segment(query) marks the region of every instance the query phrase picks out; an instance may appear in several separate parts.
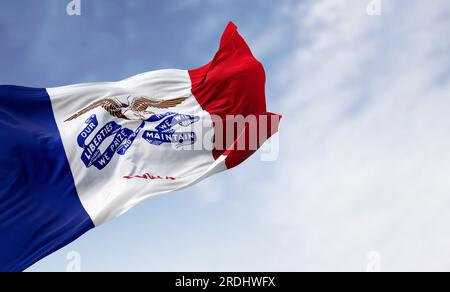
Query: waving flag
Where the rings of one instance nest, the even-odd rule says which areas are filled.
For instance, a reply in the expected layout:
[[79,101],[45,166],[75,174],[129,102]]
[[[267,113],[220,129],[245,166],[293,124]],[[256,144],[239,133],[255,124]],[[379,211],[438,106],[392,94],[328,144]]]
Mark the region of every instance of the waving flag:
[[[44,89],[0,85],[0,140],[2,145],[0,155],[0,271],[22,271],[42,258],[74,240],[92,228],[115,218],[149,197],[185,188],[213,174],[238,165],[253,153],[268,138],[278,130],[279,115],[266,112],[264,85],[265,77],[263,67],[254,57],[234,24],[230,23],[223,34],[218,52],[209,64],[194,70],[164,70],[144,73],[118,82],[82,84]],[[245,122],[243,128],[227,122],[241,116]],[[254,132],[258,138],[252,147]]]

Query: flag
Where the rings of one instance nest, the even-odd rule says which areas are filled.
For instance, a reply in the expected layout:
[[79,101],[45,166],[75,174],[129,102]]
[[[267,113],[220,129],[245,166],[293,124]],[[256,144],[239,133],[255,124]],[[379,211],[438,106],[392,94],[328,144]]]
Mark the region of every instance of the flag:
[[[279,115],[267,112],[265,98],[265,75],[263,67],[255,58],[234,24],[230,22],[222,36],[219,49],[210,63],[195,70],[162,70],[143,73],[118,82],[80,84],[53,88],[31,88],[15,86],[0,86],[0,271],[21,271],[46,256],[71,242],[89,230],[119,216],[148,198],[188,187],[216,173],[236,166],[246,159],[278,130]],[[244,124],[239,126],[238,119]]]

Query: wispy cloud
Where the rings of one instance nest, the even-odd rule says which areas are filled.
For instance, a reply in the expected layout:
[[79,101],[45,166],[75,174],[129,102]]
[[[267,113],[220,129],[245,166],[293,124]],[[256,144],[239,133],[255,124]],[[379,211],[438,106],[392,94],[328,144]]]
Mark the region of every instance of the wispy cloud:
[[[447,192],[450,188],[450,139],[448,135],[450,128],[450,84],[449,77],[450,61],[448,57],[450,26],[450,5],[444,1],[429,2],[383,1],[382,17],[369,17],[366,13],[367,1],[312,1],[308,7],[293,6],[290,11],[299,14],[291,35],[298,40],[276,71],[279,86],[285,87],[285,94],[279,97],[284,118],[281,131],[282,159],[274,165],[277,173],[259,187],[265,206],[261,215],[273,232],[273,238],[268,240],[268,245],[279,246],[283,237],[283,249],[274,252],[281,258],[289,259],[275,266],[284,269],[307,270],[365,270],[366,253],[374,249],[380,251],[384,261],[383,268],[389,270],[449,269],[450,235],[448,230],[450,199]],[[266,35],[270,38],[273,32],[269,30]]]

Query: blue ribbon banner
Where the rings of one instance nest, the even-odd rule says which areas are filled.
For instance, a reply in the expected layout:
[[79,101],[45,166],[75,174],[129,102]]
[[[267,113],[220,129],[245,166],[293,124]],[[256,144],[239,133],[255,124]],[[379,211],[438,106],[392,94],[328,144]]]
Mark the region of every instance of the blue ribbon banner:
[[85,144],[85,142],[88,137],[95,129],[98,125],[98,121],[97,120],[96,115],[93,115],[87,119],[85,123],[87,124],[87,125],[79,135],[78,134],[77,142],[80,147],[84,148]]
[[191,145],[195,143],[196,139],[196,134],[193,132],[177,132],[172,128],[177,125],[186,127],[200,120],[199,116],[194,116],[169,112],[164,114],[156,114],[149,117],[146,121],[153,122],[161,121],[155,128],[156,131],[145,131],[143,134],[143,138],[148,142],[153,145],[160,145],[164,143],[176,143],[178,147],[185,145]]
[[[156,131],[144,131],[143,138],[152,145],[160,145],[164,143],[176,143],[178,147],[184,145],[191,145],[195,143],[197,135],[193,132],[175,132],[173,127],[177,125],[187,127],[195,122],[199,121],[199,117],[195,116],[168,112],[164,114],[153,115],[143,122],[133,131],[120,125],[113,121],[109,122],[98,130],[99,123],[95,114],[90,117],[85,121],[86,125],[78,136],[77,141],[78,145],[83,149],[81,159],[87,168],[94,166],[100,171],[108,165],[116,153],[120,155],[125,155],[130,148],[141,131],[145,126],[145,122],[160,122],[155,128]],[[115,136],[112,141],[102,153],[99,146],[111,136]],[[88,138],[91,138],[90,142],[86,143]]]
[[[143,127],[144,122],[135,132],[127,128],[122,128],[122,126],[113,121],[106,124],[97,131],[92,137],[91,141],[86,144],[86,140],[91,136],[98,126],[98,122],[96,116],[94,115],[84,122],[87,124],[80,134],[78,136],[77,140],[78,144],[83,150],[81,157],[81,159],[87,168],[91,167],[93,165],[100,170],[107,166],[112,159],[116,152],[122,155],[130,148],[137,134]],[[103,153],[99,149],[103,142],[109,137],[114,135],[113,141],[111,142]]]
[[163,133],[165,132],[151,131],[146,131],[142,134],[144,139],[151,144],[156,145],[160,145],[164,143],[177,143],[177,146],[190,145],[194,144],[196,140],[196,134],[193,132],[169,132]]
[[172,128],[177,125],[181,126],[186,127],[198,121],[199,121],[200,117],[196,116],[181,114],[170,112],[163,114],[156,114],[149,117],[147,121],[151,122],[155,122],[160,121],[164,119],[159,125],[154,128],[159,132],[163,132],[174,131]]
[[143,121],[139,127],[129,136],[124,144],[120,146],[117,152],[120,155],[125,155],[127,151],[132,145],[135,139],[139,133],[145,125],[145,121]]

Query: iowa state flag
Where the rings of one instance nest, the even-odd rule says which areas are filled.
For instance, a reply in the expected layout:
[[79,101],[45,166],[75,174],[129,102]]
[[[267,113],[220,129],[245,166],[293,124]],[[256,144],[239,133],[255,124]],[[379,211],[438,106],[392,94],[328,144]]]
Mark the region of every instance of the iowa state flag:
[[[74,240],[92,228],[119,216],[147,198],[187,187],[213,174],[238,165],[254,152],[268,138],[278,130],[279,116],[266,111],[265,94],[265,75],[263,67],[254,57],[234,24],[230,23],[223,34],[218,52],[209,64],[194,70],[165,70],[143,73],[118,82],[82,84],[53,88],[31,88],[12,86],[0,86],[0,228],[0,271],[22,271],[42,258]],[[237,116],[248,118],[244,127],[227,125],[227,121]],[[255,132],[258,141],[251,147]]]

